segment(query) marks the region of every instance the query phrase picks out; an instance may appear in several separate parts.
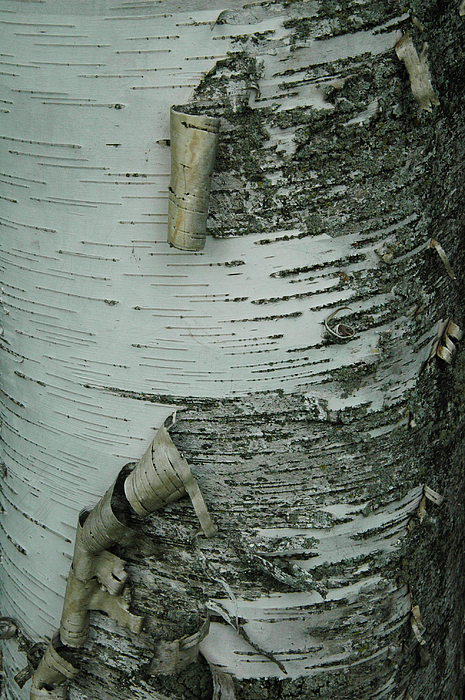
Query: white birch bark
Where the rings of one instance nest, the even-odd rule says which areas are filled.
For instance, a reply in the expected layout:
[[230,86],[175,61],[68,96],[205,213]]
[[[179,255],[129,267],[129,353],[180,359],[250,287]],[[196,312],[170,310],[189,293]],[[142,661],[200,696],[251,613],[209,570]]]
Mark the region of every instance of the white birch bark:
[[[132,611],[150,616],[150,623],[139,637],[123,631],[111,620],[95,613],[80,675],[70,684],[70,698],[168,697],[159,678],[182,667],[175,641],[200,629],[209,607],[212,625],[200,648],[214,672],[215,698],[232,698],[240,684],[296,681],[323,697],[397,698],[408,690],[397,674],[410,619],[411,595],[399,568],[399,548],[416,518],[426,488],[414,455],[415,392],[420,371],[436,361],[430,354],[440,319],[418,277],[430,237],[415,179],[421,168],[421,128],[411,122],[415,103],[394,48],[408,23],[408,14],[372,5],[343,18],[317,2],[257,4],[204,2],[20,3],[7,0],[1,7],[2,57],[2,298],[3,302],[2,439],[6,470],[2,495],[2,615],[14,618],[28,640],[50,639],[59,624],[79,512],[94,506],[126,463],[138,461],[166,416],[181,408],[173,439],[191,465],[220,532],[212,541],[194,538],[198,525],[189,501],[176,502],[146,522],[138,522],[140,545],[123,549],[133,587]],[[169,107],[184,104],[221,119],[219,152],[212,182],[208,240],[202,253],[178,251],[166,243],[170,168]],[[27,698],[30,684],[20,690],[12,678],[25,663],[24,650],[13,637],[4,644],[5,698]]]

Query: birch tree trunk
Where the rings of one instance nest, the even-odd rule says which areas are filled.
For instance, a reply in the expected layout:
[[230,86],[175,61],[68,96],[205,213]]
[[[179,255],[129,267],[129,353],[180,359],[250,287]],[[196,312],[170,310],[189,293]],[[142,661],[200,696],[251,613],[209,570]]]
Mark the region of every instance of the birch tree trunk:
[[[16,620],[17,634],[3,642],[4,698],[29,698],[30,681],[21,689],[15,679],[30,657],[31,671],[59,624],[79,513],[93,508],[126,465],[138,463],[164,419],[177,412],[171,438],[193,471],[218,530],[212,539],[202,537],[190,499],[180,499],[145,518],[129,515],[137,539],[110,550],[128,563],[132,613],[147,617],[143,632],[136,636],[102,613],[92,613],[89,642],[73,658],[81,670],[66,690],[70,699],[248,700],[306,698],[387,700],[461,698],[463,689],[463,356],[460,351],[463,289],[463,21],[463,3],[295,1],[258,3],[205,1],[21,2],[6,0],[1,4],[2,60],[2,350],[2,534],[1,615]],[[169,109],[220,119],[219,146],[212,180],[207,240],[202,252],[179,251],[166,243],[170,157]]]

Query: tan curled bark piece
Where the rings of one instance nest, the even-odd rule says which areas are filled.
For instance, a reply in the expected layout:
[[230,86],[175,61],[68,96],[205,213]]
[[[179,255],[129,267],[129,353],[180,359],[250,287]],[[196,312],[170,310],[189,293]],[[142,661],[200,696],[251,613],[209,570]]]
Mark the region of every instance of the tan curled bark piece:
[[149,670],[149,675],[166,675],[180,672],[182,670],[197,659],[199,651],[199,644],[208,634],[210,622],[208,617],[198,631],[193,634],[170,642],[161,640],[156,644],[155,655],[150,665]]
[[95,578],[88,581],[79,581],[71,570],[69,574],[60,627],[60,635],[64,644],[75,648],[82,647],[87,640],[89,632],[89,611],[94,610],[104,612],[114,619],[123,627],[136,634],[140,633],[145,618],[131,614],[128,609],[128,604],[123,596],[113,595],[103,588],[99,580]]
[[119,625],[128,630],[134,634],[139,634],[142,630],[144,622],[144,618],[133,614],[129,612],[129,606],[128,602],[124,596],[124,591],[122,596],[114,596],[110,594],[105,590],[97,586],[89,603],[89,609],[106,613],[110,617],[119,623]]
[[427,247],[436,250],[444,265],[448,274],[451,279],[456,280],[456,276],[453,271],[448,258],[444,250],[440,244],[432,237],[428,242]]
[[426,515],[426,498],[424,494],[420,502],[419,507],[417,512],[420,524],[422,524],[424,519]]
[[115,596],[120,594],[124,587],[128,578],[128,574],[124,567],[126,562],[109,552],[105,551],[97,558],[96,567],[96,576],[100,583],[107,591],[111,595]]
[[395,46],[396,53],[399,59],[403,61],[407,70],[409,75],[412,93],[418,103],[421,110],[431,111],[431,104],[438,105],[439,100],[432,86],[430,74],[426,56],[427,44],[425,43],[419,58],[410,34],[406,33],[397,43]]
[[[117,542],[123,543],[134,537],[134,533],[119,517],[125,518],[124,511],[117,508],[119,518],[112,506],[116,488],[118,494],[122,483],[129,504],[136,513],[143,516],[184,496],[188,493],[205,534],[210,537],[216,532],[198,485],[188,465],[171,440],[166,426],[174,423],[173,415],[160,428],[150,446],[129,476],[124,467],[114,483],[90,512],[81,514],[77,527],[73,561],[68,578],[60,625],[61,642],[71,648],[81,648],[88,639],[90,610],[104,612],[134,634],[142,632],[145,618],[130,613],[125,586],[128,577],[124,561],[106,550]],[[65,698],[65,681],[71,672],[65,665],[61,676],[57,673],[61,667],[56,658],[55,648],[51,643],[36,670],[27,673],[33,677],[31,699],[50,698],[60,700]],[[209,620],[197,633],[173,642],[161,642],[159,662],[160,667],[180,670],[196,658],[200,642],[207,635]],[[54,658],[57,680],[42,683],[43,670],[50,665],[49,658]],[[52,690],[48,690],[48,685],[57,685]]]
[[188,493],[191,499],[194,509],[206,536],[211,537],[216,531],[197,483],[193,476],[188,464],[181,456],[171,439],[164,424],[158,431],[148,450],[124,483],[124,489],[128,500],[135,512],[142,516],[146,516],[151,512],[176,500]]
[[[96,553],[88,551],[86,547],[87,539],[83,541],[83,529],[80,523],[78,523],[75,544],[72,568],[78,580],[86,581],[96,576],[107,587],[110,592],[113,590],[117,593],[118,582],[125,582],[127,575],[124,569],[124,561],[110,554],[104,550]],[[112,544],[125,538],[121,538],[112,542]],[[109,570],[110,562],[113,568]],[[125,534],[130,530],[127,527]],[[119,589],[121,591],[122,584]]]
[[418,605],[413,605],[411,611],[411,626],[415,636],[418,642],[422,646],[426,644],[426,643],[422,636],[425,630],[425,626],[423,624],[421,620],[420,609]]
[[452,342],[452,338],[458,341],[460,341],[463,335],[463,333],[459,326],[449,319],[448,319],[444,330],[438,344],[436,351],[437,356],[446,362],[450,364],[456,351],[456,345]]
[[[75,677],[78,673],[79,669],[75,667],[61,656],[58,651],[61,645],[58,634],[55,634],[47,647],[45,652],[33,676],[31,691],[31,698],[66,698],[64,682]],[[52,686],[51,690],[48,688]]]
[[50,690],[43,688],[37,688],[33,686],[31,687],[30,696],[30,700],[66,700],[67,696],[66,689],[66,685],[58,685]]
[[[176,474],[160,448],[160,442],[162,438],[162,430],[167,430],[163,426],[157,433],[151,444],[135,468],[125,481],[124,487],[127,499],[137,514],[143,517],[156,510],[186,495],[186,490],[181,479]],[[171,479],[167,476],[171,471]]]
[[349,325],[340,323],[333,327],[330,326],[329,323],[339,312],[345,309],[351,310],[349,306],[345,306],[337,309],[330,314],[324,321],[325,328],[329,335],[334,338],[338,340],[338,342],[345,342],[351,339],[355,334],[355,330]]
[[60,625],[60,637],[64,644],[74,648],[82,647],[88,639],[89,633],[89,603],[98,582],[95,578],[87,581],[82,581],[76,578],[71,568],[68,578]]
[[210,186],[218,142],[220,119],[203,115],[189,115],[172,106],[170,113],[171,166],[171,176],[169,192],[168,229],[168,242],[175,247],[184,250],[196,251],[204,248],[206,237],[206,225],[210,195]]
[[90,554],[99,554],[103,551],[119,541],[128,534],[128,527],[118,519],[114,513],[111,505],[115,483],[107,491],[99,502],[88,515],[82,526],[82,545]]
[[166,428],[163,425],[159,432],[160,436],[159,448],[160,452],[165,454],[172,466],[173,470],[182,482],[190,498],[196,514],[200,522],[203,531],[206,537],[212,537],[216,532],[216,527],[211,518],[199,487],[186,460],[180,454],[173,442]]
[[446,319],[445,321],[441,320],[438,325],[438,329],[436,339],[433,343],[427,363],[435,356],[450,364],[456,351],[456,346],[452,339],[456,340],[457,342],[461,340],[463,333],[459,326],[450,319]]
[[220,671],[210,665],[210,669],[212,674],[214,692],[213,693],[213,700],[236,700],[233,680],[230,674]]
[[426,498],[437,505],[441,505],[445,498],[425,484],[423,488],[423,493],[418,510],[418,515],[420,523],[422,523],[426,515]]
[[447,322],[446,332],[448,336],[460,341],[463,336],[463,332],[460,328],[459,326],[449,319],[448,324]]
[[459,7],[459,15],[461,16],[465,16],[465,0],[462,0]]
[[19,671],[14,677],[15,682],[21,689],[29,679],[33,676],[38,665],[45,652],[42,644],[38,642],[38,643],[32,645],[26,652],[27,660],[27,666]]

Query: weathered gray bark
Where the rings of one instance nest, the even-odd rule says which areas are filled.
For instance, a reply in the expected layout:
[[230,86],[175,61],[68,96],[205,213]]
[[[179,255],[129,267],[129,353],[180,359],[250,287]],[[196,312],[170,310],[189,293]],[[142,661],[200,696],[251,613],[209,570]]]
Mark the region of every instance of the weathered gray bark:
[[[101,89],[119,117],[99,138],[85,121],[52,128],[50,141],[61,135],[58,164],[40,151],[42,170],[22,171],[19,164],[39,157],[37,131],[21,113],[2,132],[8,166],[5,219],[5,351],[3,439],[5,460],[3,613],[16,618],[23,633],[5,642],[6,697],[28,697],[12,681],[31,642],[50,635],[59,618],[78,510],[93,506],[125,463],[139,458],[164,417],[182,405],[171,437],[193,469],[219,530],[215,539],[203,540],[189,500],[178,501],[146,519],[131,518],[138,542],[112,550],[128,562],[132,613],[149,616],[145,632],[132,636],[104,615],[92,614],[90,641],[79,655],[81,674],[69,685],[69,698],[243,699],[282,698],[460,700],[463,684],[463,416],[464,362],[459,343],[451,365],[430,354],[438,321],[449,318],[463,328],[463,102],[463,22],[458,3],[412,3],[413,20],[399,2],[301,2],[256,4],[227,10],[198,1],[168,34],[183,37],[183,27],[209,25],[197,41],[224,46],[225,57],[204,57],[207,74],[176,92],[176,102],[189,100],[190,109],[221,118],[221,136],[213,184],[206,254],[166,256],[163,226],[145,225],[157,217],[155,179],[135,204],[126,196],[128,175],[167,174],[167,113],[147,149],[147,167],[136,133],[151,116],[149,100],[138,99],[151,68],[112,57],[78,59],[94,66],[68,70],[98,72],[91,101]],[[440,104],[420,112],[393,44],[409,31],[419,54],[426,39],[432,84]],[[151,15],[179,11],[174,2],[120,5],[138,29],[107,41],[118,54],[142,53],[162,20]],[[44,105],[61,102],[55,118],[72,120],[66,101],[85,111],[84,93],[65,92],[66,67],[57,93],[29,81],[30,98],[6,89],[5,113],[12,95],[30,116],[36,90]],[[198,661],[184,668],[176,641],[201,629],[210,607],[211,627]],[[335,319],[356,331],[340,341],[324,331],[323,321],[333,311],[346,306]],[[29,31],[63,34],[64,15],[53,21],[44,14]],[[15,3],[6,3],[5,29],[26,34]],[[69,230],[84,247],[88,268],[66,267],[61,258],[82,256],[80,247],[70,245]],[[66,167],[63,194],[53,188],[44,167]],[[86,230],[56,212],[62,206],[83,208]],[[85,298],[66,278],[78,271],[95,285]],[[412,630],[411,607],[418,604],[424,628],[420,645]],[[98,169],[97,197],[76,185]],[[24,78],[24,65],[11,44],[5,61]],[[64,144],[82,141],[84,162],[73,162]],[[428,241],[433,237],[446,250],[455,280]],[[106,16],[90,4],[81,4],[90,25]],[[133,252],[121,273],[112,268],[124,248]],[[440,504],[423,498],[426,486],[445,498]],[[18,194],[33,186],[34,210]],[[107,165],[113,178],[110,196],[102,185]],[[100,139],[112,156],[96,161]],[[123,71],[138,69],[139,84],[129,82]],[[204,56],[195,38],[188,60]],[[41,264],[47,266],[47,283],[40,281]],[[183,84],[181,68],[169,79]],[[155,288],[146,281],[152,264]],[[41,65],[35,53],[28,69]],[[176,283],[162,296],[167,280]]]

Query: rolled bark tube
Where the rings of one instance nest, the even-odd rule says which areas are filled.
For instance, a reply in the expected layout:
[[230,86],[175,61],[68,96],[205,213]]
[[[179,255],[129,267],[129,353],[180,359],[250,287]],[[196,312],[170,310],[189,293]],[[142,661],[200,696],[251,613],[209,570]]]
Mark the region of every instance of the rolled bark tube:
[[195,251],[204,249],[206,235],[206,225],[210,195],[210,188],[219,135],[219,119],[211,116],[186,114],[171,106],[170,119],[171,157],[171,178],[169,192],[168,231],[168,243],[181,250]]
[[113,494],[114,484],[105,494],[99,502],[87,517],[82,526],[82,531],[81,541],[84,548],[91,554],[97,554],[111,546],[127,533],[127,526],[120,521],[115,515],[112,509],[111,503]]
[[164,424],[158,431],[150,446],[140,461],[124,482],[124,488],[127,499],[136,513],[143,516],[182,497],[187,493],[191,499],[193,506],[205,535],[209,538],[215,534],[216,528],[211,519],[199,487],[192,473],[188,464],[181,455],[172,441],[167,429]]
[[75,541],[72,567],[77,578],[82,581],[86,581],[95,576],[96,554],[89,552],[83,543],[82,538],[82,527],[81,522],[78,522]]
[[79,669],[74,667],[72,664],[61,656],[58,650],[62,648],[59,635],[57,633],[50,642],[33,676],[33,688],[40,690],[46,686],[53,686],[62,684],[66,680],[74,678],[78,674]]
[[172,465],[163,449],[163,439],[168,433],[162,425],[156,436],[138,464],[125,481],[124,487],[127,498],[133,509],[141,516],[146,516],[151,512],[176,500],[187,494],[183,482],[174,471]]
[[85,582],[78,580],[71,569],[68,575],[67,585],[60,626],[60,635],[62,642],[68,646],[76,648],[81,647],[86,643],[89,635],[89,602],[98,582],[94,579]]

